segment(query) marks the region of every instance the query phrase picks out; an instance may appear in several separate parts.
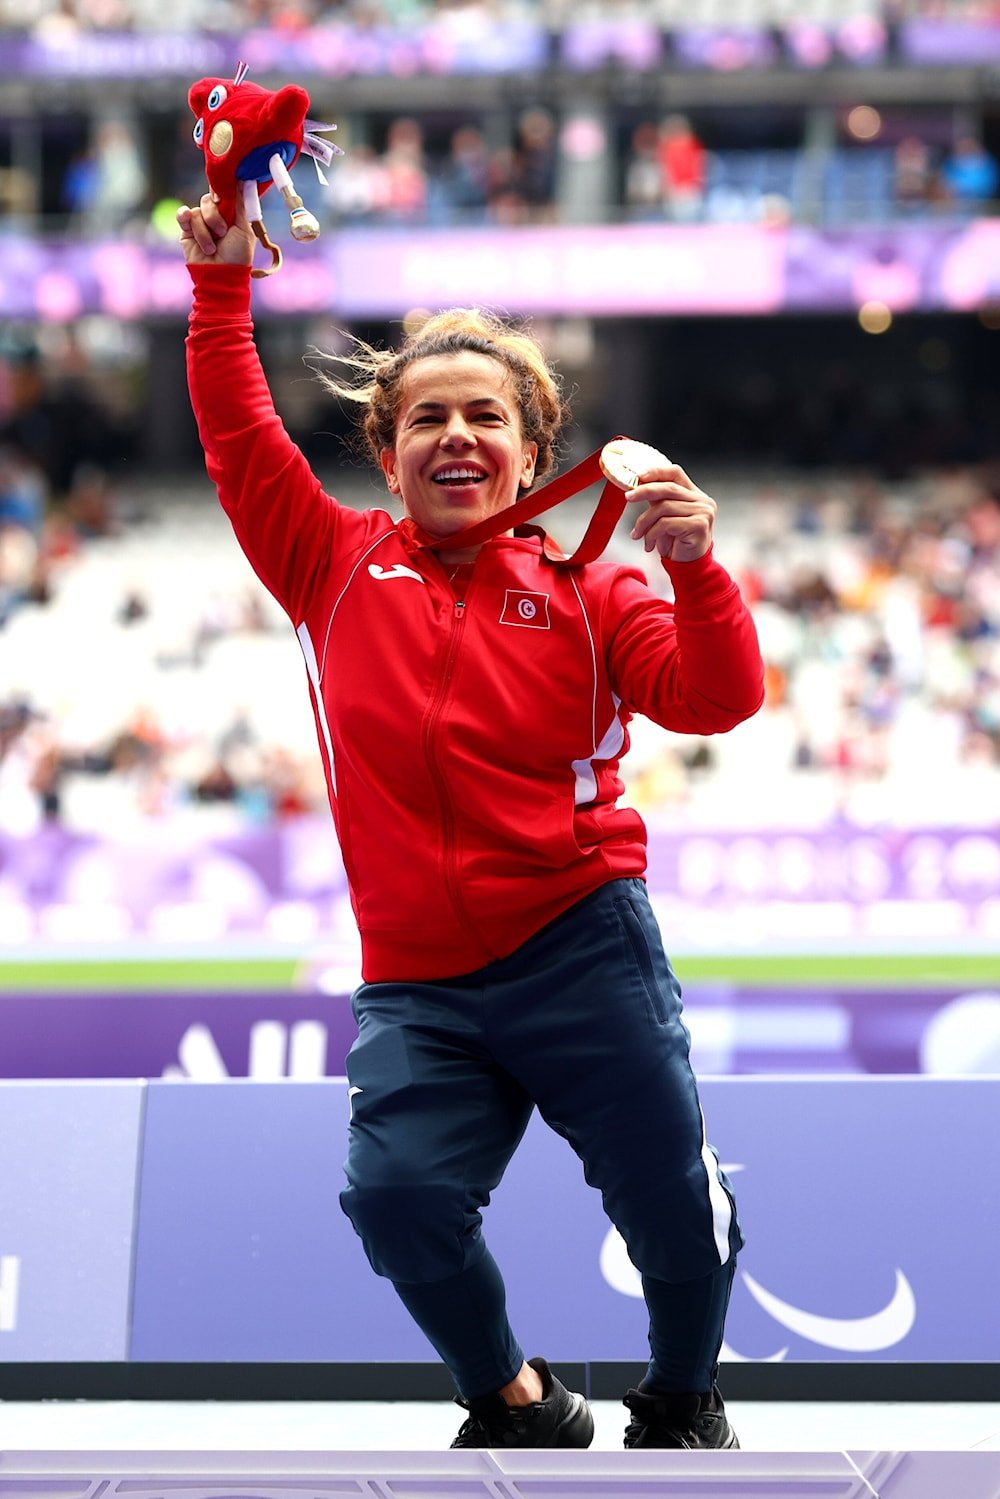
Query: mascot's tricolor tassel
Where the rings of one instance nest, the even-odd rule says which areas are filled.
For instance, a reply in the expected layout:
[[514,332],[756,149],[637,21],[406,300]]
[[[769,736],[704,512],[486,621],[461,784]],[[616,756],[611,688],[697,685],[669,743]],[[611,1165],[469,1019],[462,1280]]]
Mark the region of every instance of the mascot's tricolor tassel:
[[230,224],[235,217],[237,192],[242,194],[247,217],[258,240],[272,253],[272,263],[267,269],[254,269],[253,276],[272,274],[281,264],[281,249],[270,241],[263,223],[260,197],[274,182],[289,209],[292,236],[298,240],[313,240],[321,233],[319,224],[295,191],[289,171],[301,153],[312,156],[321,180],[325,181],[320,164],[328,167],[334,155],[343,154],[339,147],[321,139],[320,134],[337,128],[306,117],[310,101],[304,89],[291,84],[274,92],[247,81],[248,65],[241,62],[233,79],[203,78],[189,88],[188,101],[196,120],[193,139],[204,154],[209,187],[216,193],[222,214]]

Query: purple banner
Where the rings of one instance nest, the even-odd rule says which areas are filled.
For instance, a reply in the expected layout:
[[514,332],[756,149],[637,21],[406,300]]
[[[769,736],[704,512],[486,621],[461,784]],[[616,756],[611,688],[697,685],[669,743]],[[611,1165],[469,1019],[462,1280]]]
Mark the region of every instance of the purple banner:
[[6,77],[47,79],[70,78],[108,79],[177,76],[191,81],[200,76],[225,76],[235,69],[238,46],[237,38],[180,32],[134,33],[89,32],[70,27],[64,34],[44,37],[0,35],[0,71]]
[[544,29],[529,21],[491,19],[484,9],[472,8],[443,13],[432,23],[404,29],[383,25],[356,27],[336,22],[292,34],[262,28],[239,39],[239,57],[249,62],[252,74],[283,70],[295,78],[321,75],[324,79],[350,77],[407,77],[419,74],[464,75],[532,74],[543,67],[548,57],[548,37]]
[[544,65],[548,54],[548,32],[532,22],[494,20],[479,10],[444,15],[433,23],[403,30],[387,26],[358,27],[336,22],[299,31],[268,29],[214,36],[196,33],[124,33],[75,31],[63,37],[0,37],[0,71],[5,75],[44,79],[71,78],[111,79],[178,76],[189,81],[204,75],[225,76],[234,73],[240,59],[248,62],[253,73],[281,72],[294,78],[407,77],[419,74],[488,75],[535,72]]
[[332,995],[267,990],[241,993],[196,991],[121,993],[91,992],[0,994],[0,1076],[12,1079],[54,1079],[169,1078],[211,1083],[229,1077],[265,1080],[289,1077],[300,1081],[344,1074],[344,1063],[356,1029],[347,993]]
[[498,234],[495,229],[399,234],[360,232],[341,238],[337,282],[342,309],[389,317],[402,305],[499,305],[526,312],[595,311],[603,315],[648,312],[768,312],[781,306],[784,246],[780,236],[775,240],[747,225],[689,226],[638,225],[571,229],[524,229]]
[[795,310],[856,308],[869,301],[883,302],[893,312],[939,308],[971,310],[1000,295],[1000,220],[984,220],[965,226],[896,225],[878,229],[851,229],[840,233],[793,226],[788,232],[784,269],[783,307]]
[[[298,31],[263,29],[232,35],[199,33],[87,32],[39,37],[4,35],[0,40],[0,70],[6,76],[45,79],[139,79],[152,76],[186,78],[234,73],[238,61],[245,58],[256,73],[275,72],[298,78],[405,77],[423,74],[482,75],[535,73],[546,65],[550,44],[547,30],[531,21],[495,20],[476,10],[444,14],[432,23],[409,28],[359,27],[336,21]],[[875,17],[859,16],[834,26],[796,22],[785,28],[687,26],[669,34],[673,60],[679,67],[724,72],[775,67],[782,59],[782,40],[789,59],[800,67],[821,67],[836,59],[863,66],[884,60],[887,43],[885,25]],[[557,37],[557,56],[571,72],[593,72],[613,62],[641,72],[662,65],[665,34],[646,20],[628,17],[615,21],[571,22]],[[922,66],[991,63],[1000,59],[1000,22],[974,22],[916,18],[899,25],[899,54],[906,63]]]
[[0,834],[0,950],[37,936],[57,946],[63,941],[111,943],[134,936],[184,944],[240,934],[306,941],[322,932],[328,936],[353,926],[347,906],[346,879],[332,821],[303,818],[231,836],[208,838],[170,823],[150,824],[138,838],[117,840],[72,834],[53,825],[26,839]]
[[873,16],[858,15],[835,25],[794,19],[782,28],[689,26],[679,29],[672,37],[673,58],[680,67],[726,72],[750,69],[765,70],[775,67],[786,57],[793,65],[804,68],[820,68],[835,63],[850,63],[859,66],[871,66],[884,61],[889,41],[884,22]]
[[879,18],[859,14],[833,27],[805,20],[790,22],[783,33],[787,56],[792,63],[803,68],[822,68],[833,62],[851,62],[861,66],[870,66],[884,62],[888,43],[886,27]]
[[884,900],[905,901],[953,900],[973,904],[1000,896],[1000,828],[990,823],[979,829],[866,829],[846,825],[814,832],[771,830],[710,831],[679,834],[655,832],[650,835],[647,877],[652,892],[671,892],[686,901],[707,901],[723,905],[747,901],[782,899],[790,902],[843,901],[858,905]]
[[919,65],[973,64],[983,66],[1000,61],[1000,19],[973,21],[916,18],[904,21],[899,28],[899,47],[901,57],[908,63]]
[[623,15],[613,20],[594,19],[569,23],[559,37],[559,55],[563,65],[573,72],[590,72],[614,62],[635,71],[648,71],[660,65],[664,55],[664,43],[660,32],[654,24],[634,16]]
[[[114,944],[138,939],[188,946],[241,936],[306,947],[317,939],[356,952],[356,938],[338,845],[329,819],[303,818],[233,836],[209,838],[153,822],[135,839],[98,838],[49,827],[27,839],[0,834],[0,954],[37,940],[49,947]],[[845,825],[812,833],[793,830],[650,832],[647,883],[669,942],[719,949],[720,918],[726,918],[725,946],[755,948],[793,936],[801,940],[997,938],[1000,933],[1000,834],[993,824],[977,829],[860,829]]]
[[[753,314],[814,309],[852,310],[873,299],[896,311],[950,309],[966,311],[1000,297],[1000,220],[986,219],[968,223],[910,224],[839,231],[735,225],[638,224],[611,226],[449,230],[343,229],[310,247],[289,245],[281,274],[258,282],[254,299],[262,315],[323,314],[350,317],[399,317],[414,306],[485,305],[526,314],[649,315]],[[46,242],[8,233],[0,242],[0,316],[64,323],[97,311],[125,320],[185,316],[190,304],[190,282],[176,250],[159,244]]]
[[[0,36],[0,70],[6,76],[45,79],[140,79],[152,76],[190,80],[200,76],[233,74],[239,60],[246,60],[255,74],[275,73],[300,80],[428,75],[494,75],[536,73],[547,65],[551,43],[548,29],[532,20],[493,19],[483,9],[468,7],[443,12],[428,23],[409,27],[355,26],[334,19],[298,31],[262,28],[237,34],[78,31],[61,36]],[[820,67],[834,60],[864,66],[884,59],[887,38],[884,24],[875,17],[859,16],[835,25],[794,22],[784,31],[756,26],[686,26],[669,33],[639,16],[571,22],[555,36],[555,55],[570,72],[594,72],[612,63],[639,72],[661,67],[667,46],[677,67],[723,72],[771,68],[782,61],[782,42],[789,58],[800,67]],[[1000,29],[993,23],[918,21],[904,23],[900,31],[902,56],[921,65],[991,61],[1000,56]]]
[[776,33],[757,27],[732,27],[688,26],[677,31],[672,38],[674,59],[680,67],[728,72],[750,69],[767,69],[779,62],[780,54]]
[[[109,992],[95,991],[0,993],[0,1077],[7,1079],[125,1079],[166,1077],[206,1083],[232,1078],[313,1080],[344,1075],[347,1053],[356,1033],[348,992],[360,975],[315,966],[314,977],[330,979],[340,992],[302,990]],[[852,987],[831,983],[794,986],[687,980],[683,956],[674,962],[683,987],[685,1020],[692,1038],[692,1059],[698,1074],[979,1074],[1000,1070],[1000,976],[992,992],[960,985]]]

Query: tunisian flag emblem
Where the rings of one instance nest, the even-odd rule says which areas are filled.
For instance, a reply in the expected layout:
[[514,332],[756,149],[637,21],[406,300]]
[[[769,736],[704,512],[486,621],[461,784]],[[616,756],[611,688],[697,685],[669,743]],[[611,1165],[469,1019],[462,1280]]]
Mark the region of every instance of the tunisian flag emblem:
[[502,624],[539,629],[551,629],[547,594],[507,589],[505,595],[505,600],[500,619]]

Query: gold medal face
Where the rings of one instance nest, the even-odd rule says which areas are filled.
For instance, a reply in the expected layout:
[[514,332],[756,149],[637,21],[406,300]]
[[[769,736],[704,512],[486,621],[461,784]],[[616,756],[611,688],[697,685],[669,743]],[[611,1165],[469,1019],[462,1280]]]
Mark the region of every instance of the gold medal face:
[[227,121],[223,120],[216,123],[213,128],[209,140],[209,149],[214,156],[222,158],[230,149],[233,142],[234,134],[232,125]]
[[634,488],[640,476],[651,468],[666,465],[670,462],[663,453],[649,445],[627,438],[619,438],[605,445],[600,453],[600,466],[606,478],[623,490]]

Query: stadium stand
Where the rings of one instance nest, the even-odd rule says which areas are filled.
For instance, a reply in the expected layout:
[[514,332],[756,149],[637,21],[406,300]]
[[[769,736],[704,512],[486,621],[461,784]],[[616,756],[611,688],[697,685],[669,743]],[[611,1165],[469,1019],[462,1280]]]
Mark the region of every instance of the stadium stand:
[[[626,763],[631,793],[646,814],[697,825],[738,825],[746,819],[748,781],[793,824],[815,827],[837,816],[904,823],[923,816],[931,786],[937,813],[956,825],[975,823],[1000,794],[1000,498],[972,471],[892,487],[832,476],[806,481],[785,474],[760,487],[720,475],[721,549],[752,601],[769,670],[767,710],[735,734],[705,743],[635,724],[634,749]],[[61,565],[49,600],[25,600],[7,620],[1,669],[0,830],[25,831],[48,818],[80,832],[167,812],[203,816],[205,823],[287,816],[322,807],[324,792],[297,648],[286,620],[250,572],[222,517],[205,498],[189,504],[154,492],[144,497],[144,521],[87,541]],[[635,562],[634,546],[616,536],[612,555]],[[666,587],[656,568],[647,568],[653,587]]]

